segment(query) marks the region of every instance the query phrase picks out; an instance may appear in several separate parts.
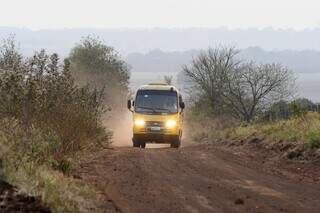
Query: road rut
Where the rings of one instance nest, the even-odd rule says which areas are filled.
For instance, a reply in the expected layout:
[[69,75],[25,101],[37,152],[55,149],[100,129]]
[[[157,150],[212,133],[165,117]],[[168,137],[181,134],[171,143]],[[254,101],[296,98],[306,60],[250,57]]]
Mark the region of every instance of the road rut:
[[109,201],[115,205],[117,211],[126,212],[189,212],[193,213],[202,212],[320,212],[320,186],[316,183],[308,183],[286,178],[280,175],[263,172],[255,162],[245,162],[238,156],[231,153],[225,152],[208,145],[197,145],[178,149],[162,148],[156,149],[118,148],[104,151],[82,165],[79,171],[82,179],[95,184],[98,188],[103,189]]

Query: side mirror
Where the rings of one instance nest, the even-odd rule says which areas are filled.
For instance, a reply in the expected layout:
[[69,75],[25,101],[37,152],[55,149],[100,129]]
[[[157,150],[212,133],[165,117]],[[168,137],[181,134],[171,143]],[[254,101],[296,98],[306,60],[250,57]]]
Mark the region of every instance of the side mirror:
[[132,111],[131,108],[132,107],[131,100],[128,100],[127,103],[127,108],[131,111]]
[[183,110],[185,108],[185,104],[182,100],[180,103],[179,101],[180,108]]

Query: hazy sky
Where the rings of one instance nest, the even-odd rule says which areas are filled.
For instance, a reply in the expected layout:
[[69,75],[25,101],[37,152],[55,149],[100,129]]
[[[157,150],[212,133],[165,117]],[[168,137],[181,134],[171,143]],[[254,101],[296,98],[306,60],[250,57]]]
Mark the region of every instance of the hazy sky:
[[320,5],[319,0],[83,0],[82,0],[0,0],[0,26],[25,27],[36,29],[47,28],[77,28],[82,27],[105,28],[130,27],[130,28],[141,27],[218,27],[225,26],[231,28],[247,28],[251,27],[262,28],[266,27],[304,29],[320,27]]

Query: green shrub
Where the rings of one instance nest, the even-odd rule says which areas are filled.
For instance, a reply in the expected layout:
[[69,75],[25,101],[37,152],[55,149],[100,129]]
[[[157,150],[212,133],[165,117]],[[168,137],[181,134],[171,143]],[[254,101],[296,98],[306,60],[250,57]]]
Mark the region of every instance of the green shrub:
[[35,53],[33,57],[23,58],[17,50],[13,38],[6,40],[0,48],[0,169],[0,178],[4,179],[30,194],[39,196],[57,212],[79,212],[79,206],[83,204],[84,212],[89,212],[92,207],[88,202],[94,203],[95,196],[91,196],[94,192],[85,185],[70,179],[62,174],[69,174],[73,167],[73,164],[82,152],[94,151],[107,145],[110,141],[112,134],[103,127],[101,120],[104,113],[105,97],[103,88],[99,89],[86,85],[78,86],[70,72],[70,63],[67,59],[61,64],[57,54],[48,55],[44,50]]
[[[104,93],[104,89],[91,89],[87,86],[80,87],[76,85],[69,69],[71,64],[66,59],[63,64],[59,64],[59,58],[57,54],[48,55],[44,50],[35,53],[33,57],[24,59],[19,54],[13,45],[4,45],[4,50],[0,51],[0,120],[14,120],[21,129],[22,133],[22,143],[28,142],[32,148],[34,153],[39,152],[47,141],[52,141],[50,149],[51,153],[57,161],[64,155],[73,153],[86,148],[102,146],[102,140],[107,143],[110,138],[110,134],[102,126],[101,119],[104,109],[103,97]],[[31,135],[34,131],[44,139],[42,141],[32,142],[29,141],[36,139]],[[15,61],[15,64],[10,64],[10,61]],[[15,56],[18,60],[12,60]]]
[[312,149],[316,149],[320,148],[320,131],[318,130],[312,130],[314,131],[310,131],[307,136],[307,144],[306,142],[307,147]]
[[72,168],[71,162],[67,161],[69,160],[61,159],[63,160],[59,160],[61,161],[57,163],[59,164],[54,164],[53,167],[58,170],[64,173],[65,174],[69,174],[71,172],[71,168]]

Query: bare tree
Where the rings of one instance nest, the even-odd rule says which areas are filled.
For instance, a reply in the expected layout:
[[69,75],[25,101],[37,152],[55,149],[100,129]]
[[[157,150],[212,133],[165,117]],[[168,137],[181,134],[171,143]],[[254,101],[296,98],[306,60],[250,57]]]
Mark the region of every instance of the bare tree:
[[200,93],[202,98],[207,98],[211,107],[217,114],[223,112],[231,113],[235,117],[249,122],[253,120],[257,112],[263,110],[265,106],[268,106],[277,101],[287,98],[292,94],[294,82],[293,72],[279,64],[265,64],[257,65],[252,62],[248,64],[236,59],[238,51],[233,48],[228,48],[218,47],[220,48],[210,49],[206,52],[202,52],[197,58],[193,59],[191,66],[183,66],[184,73],[193,81]]
[[274,103],[281,100],[286,99],[292,95],[295,80],[292,71],[280,64],[265,64],[257,65],[252,62],[251,63],[241,64],[234,69],[233,71],[229,73],[227,81],[227,89],[223,95],[225,102],[233,112],[233,114],[238,116],[248,122],[250,122],[255,116],[258,111],[262,111]]
[[164,78],[165,83],[169,85],[172,85],[173,76],[171,75],[165,75]]
[[209,104],[213,110],[219,114],[226,108],[222,107],[225,92],[227,87],[227,74],[234,70],[239,62],[234,60],[234,56],[239,52],[233,48],[224,48],[220,47],[215,49],[210,48],[205,52],[201,52],[197,57],[193,59],[190,66],[184,65],[183,67],[183,71],[187,77],[191,80],[191,84],[193,84],[193,91],[198,90],[201,97],[208,100]]

